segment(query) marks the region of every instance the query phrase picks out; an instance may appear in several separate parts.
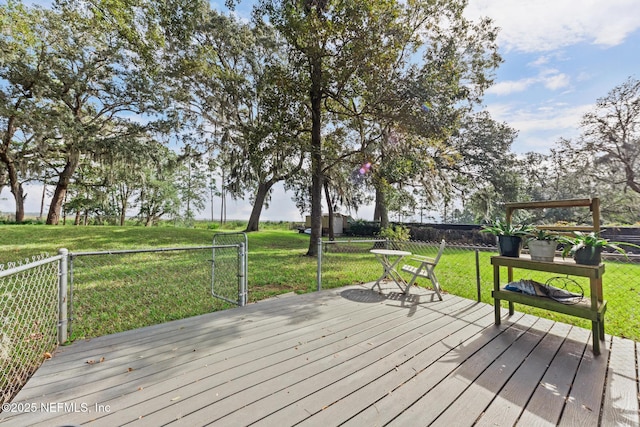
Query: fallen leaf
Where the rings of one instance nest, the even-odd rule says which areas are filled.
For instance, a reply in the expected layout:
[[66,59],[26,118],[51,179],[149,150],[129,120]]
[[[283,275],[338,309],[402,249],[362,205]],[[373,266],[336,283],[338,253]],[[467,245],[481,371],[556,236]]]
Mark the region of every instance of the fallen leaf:
[[49,359],[53,357],[51,353],[49,352],[45,352],[43,356],[45,360],[46,359]]
[[128,368],[128,372],[132,372],[134,369],[130,367]]

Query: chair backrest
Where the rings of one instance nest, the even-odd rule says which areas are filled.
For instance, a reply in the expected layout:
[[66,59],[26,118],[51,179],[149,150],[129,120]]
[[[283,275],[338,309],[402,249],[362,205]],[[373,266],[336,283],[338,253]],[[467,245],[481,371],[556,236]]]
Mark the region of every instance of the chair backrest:
[[438,263],[440,258],[442,255],[446,245],[446,241],[443,239],[441,242],[438,253],[434,259],[434,267]]

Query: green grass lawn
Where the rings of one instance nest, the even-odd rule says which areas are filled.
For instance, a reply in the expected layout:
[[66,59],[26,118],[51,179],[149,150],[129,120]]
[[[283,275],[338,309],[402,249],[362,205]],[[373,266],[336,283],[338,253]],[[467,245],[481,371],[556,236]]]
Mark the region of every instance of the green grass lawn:
[[[75,278],[72,339],[92,337],[227,308],[231,305],[212,298],[210,292],[210,252],[202,255],[183,256],[138,254],[131,256],[110,259],[108,263],[85,257],[80,260]],[[74,252],[210,245],[215,231],[199,228],[145,227],[90,227],[27,225],[17,226],[1,225],[0,230],[0,264],[21,260],[46,252],[53,256],[62,247]],[[290,230],[269,229],[249,234],[248,271],[249,301],[253,302],[286,292],[313,292],[316,288],[317,259],[305,256],[310,237]],[[607,263],[604,279],[604,295],[608,302],[606,332],[640,341],[640,265],[624,263]],[[323,255],[322,288],[328,288],[375,280],[381,273],[381,267],[368,252],[370,244],[354,244],[344,252],[332,251]],[[445,292],[476,300],[476,253],[451,246],[447,248],[436,271]],[[489,252],[480,252],[481,293],[483,301],[491,303],[492,272]],[[517,305],[517,310],[588,328],[588,321],[528,307]],[[527,271],[516,271],[516,278],[529,278],[544,282],[550,277]],[[589,282],[578,280],[586,290]],[[419,285],[429,285],[423,279]]]

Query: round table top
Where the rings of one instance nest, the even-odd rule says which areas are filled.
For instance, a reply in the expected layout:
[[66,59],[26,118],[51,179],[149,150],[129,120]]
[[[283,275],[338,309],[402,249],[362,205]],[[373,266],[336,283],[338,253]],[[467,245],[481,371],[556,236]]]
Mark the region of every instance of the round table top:
[[381,249],[374,249],[370,250],[370,252],[375,254],[391,256],[406,256],[411,255],[411,252],[397,250]]

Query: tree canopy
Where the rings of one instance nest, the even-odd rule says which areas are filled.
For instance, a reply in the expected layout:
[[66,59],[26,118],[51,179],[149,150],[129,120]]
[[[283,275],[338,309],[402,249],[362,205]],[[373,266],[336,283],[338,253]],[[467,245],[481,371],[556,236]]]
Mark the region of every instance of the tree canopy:
[[425,207],[439,210],[443,221],[489,221],[501,213],[504,201],[602,196],[613,202],[603,204],[603,214],[622,222],[636,222],[640,196],[639,82],[631,77],[597,102],[593,110],[584,116],[579,138],[559,140],[551,153],[528,153],[518,156],[510,150],[518,131],[493,120],[483,108],[482,99],[501,61],[496,43],[497,29],[488,18],[470,22],[464,15],[465,0],[256,0],[250,21],[213,9],[208,1],[101,0],[57,1],[48,9],[10,0],[0,8],[0,187],[8,187],[16,203],[16,222],[24,220],[25,185],[38,181],[54,191],[46,222],[56,225],[66,213],[75,214],[75,223],[104,222],[107,217],[120,224],[131,211],[146,226],[165,216],[191,221],[204,208],[206,197],[221,196],[221,220],[224,216],[225,198],[249,199],[254,205],[246,231],[258,230],[261,211],[268,206],[274,185],[281,183],[294,194],[297,205],[313,219],[308,254],[314,256],[322,233],[322,209],[351,213],[371,202],[375,205],[374,219],[386,226],[394,216],[400,221]]

